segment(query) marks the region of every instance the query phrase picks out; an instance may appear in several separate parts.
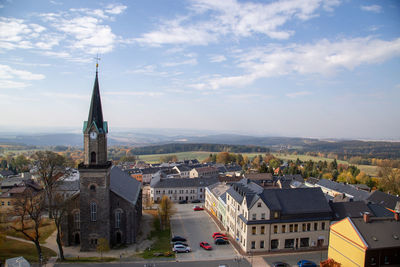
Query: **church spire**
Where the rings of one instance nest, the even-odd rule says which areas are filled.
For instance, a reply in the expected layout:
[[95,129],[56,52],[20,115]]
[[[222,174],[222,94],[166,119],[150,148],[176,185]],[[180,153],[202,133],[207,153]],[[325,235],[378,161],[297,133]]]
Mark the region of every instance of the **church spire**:
[[96,126],[100,133],[106,133],[108,129],[104,129],[104,124],[102,110],[100,94],[99,88],[98,77],[98,62],[96,65],[96,73],[91,102],[88,119],[87,127],[89,127],[89,129],[94,122]]

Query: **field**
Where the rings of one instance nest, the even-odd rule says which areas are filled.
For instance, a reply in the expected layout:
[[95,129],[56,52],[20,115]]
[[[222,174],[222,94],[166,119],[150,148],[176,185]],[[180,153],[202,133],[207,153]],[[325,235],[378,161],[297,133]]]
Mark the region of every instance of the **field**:
[[[55,225],[53,221],[46,218],[45,218],[39,228],[39,232],[40,236],[39,241],[41,244],[46,243],[45,241],[56,229]],[[5,232],[8,235],[29,240],[26,236],[21,233],[14,230],[8,227],[9,225],[13,225],[15,223],[1,223],[0,225],[0,229],[6,229]],[[33,235],[34,231],[33,226],[34,228],[34,223],[28,223],[27,226],[29,227],[27,231],[30,235]],[[19,225],[18,223],[17,226]]]
[[[197,159],[201,162],[208,157],[210,153],[219,153],[217,152],[191,151],[193,152],[186,152],[163,154],[140,155],[138,159],[151,163],[156,163],[160,162],[160,157],[170,155],[176,155],[179,160],[190,159]],[[277,153],[273,153],[274,156],[283,160],[295,160],[298,158],[302,161],[312,160],[314,161],[318,161],[320,160],[330,162],[334,159],[313,156],[301,155],[281,154]],[[378,167],[369,165],[355,165],[362,171],[363,171],[369,175],[374,176],[378,175]],[[264,153],[242,153],[243,156],[247,155],[250,159],[255,156]],[[349,165],[348,161],[337,160],[338,164],[342,164]]]
[[[22,256],[30,262],[37,262],[38,260],[37,252],[35,246],[31,243],[21,242],[16,240],[6,239],[5,238],[5,242],[0,242],[0,263],[5,261],[5,259]],[[58,255],[54,251],[44,247],[42,247],[42,252],[45,258],[49,258],[49,257]]]

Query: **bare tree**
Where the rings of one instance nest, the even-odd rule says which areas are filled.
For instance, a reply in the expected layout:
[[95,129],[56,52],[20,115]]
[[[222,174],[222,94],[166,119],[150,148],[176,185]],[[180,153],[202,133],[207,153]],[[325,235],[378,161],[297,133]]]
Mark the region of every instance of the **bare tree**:
[[[32,188],[28,188],[22,193],[17,195],[16,199],[14,203],[14,214],[13,214],[16,218],[13,225],[9,226],[14,230],[21,233],[29,240],[33,242],[36,248],[38,256],[39,264],[41,265],[43,261],[42,251],[39,240],[40,237],[39,228],[42,222],[42,218],[43,212],[45,206],[44,195],[42,192],[35,192]],[[28,231],[30,223],[33,223],[34,230],[32,234]]]
[[53,213],[53,219],[55,223],[57,232],[56,239],[59,251],[59,257],[63,262],[65,259],[62,245],[61,236],[61,225],[67,214],[67,211],[68,201],[64,200],[63,196],[60,194],[53,194],[54,199],[52,200],[53,205],[52,209]]

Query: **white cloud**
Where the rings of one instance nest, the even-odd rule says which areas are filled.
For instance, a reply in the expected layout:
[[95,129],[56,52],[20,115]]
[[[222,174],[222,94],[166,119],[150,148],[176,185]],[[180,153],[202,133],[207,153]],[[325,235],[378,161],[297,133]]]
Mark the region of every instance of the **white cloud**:
[[286,96],[291,98],[295,98],[301,96],[311,95],[312,93],[308,91],[298,91],[300,92],[287,93]]
[[226,57],[223,55],[215,55],[210,57],[210,61],[214,63],[219,63],[225,61],[226,61]]
[[190,58],[192,59],[183,60],[185,61],[169,62],[163,63],[163,66],[168,67],[172,67],[182,65],[197,65],[197,63],[198,63],[196,58]]
[[30,85],[31,84],[24,81],[41,80],[45,78],[46,77],[42,74],[35,74],[28,71],[23,70],[15,69],[7,65],[4,65],[0,64],[0,88],[5,89],[20,88],[24,88],[30,86]]
[[[152,46],[159,46],[165,44],[177,44],[206,45],[217,41],[223,36],[231,35],[237,37],[246,37],[256,34],[262,34],[274,39],[288,39],[295,31],[288,29],[283,29],[284,25],[291,20],[297,19],[302,20],[308,20],[318,15],[318,10],[322,8],[331,11],[333,7],[339,5],[341,1],[335,0],[329,0],[325,1],[319,0],[285,0],[269,3],[238,2],[237,0],[216,1],[214,0],[192,0],[189,8],[191,14],[171,20],[162,22],[160,27],[154,31],[146,33],[135,40],[140,43]],[[207,19],[203,18],[207,15]]]
[[124,11],[127,7],[127,6],[119,4],[111,4],[106,7],[105,12],[113,15],[117,15],[123,13]]
[[285,47],[277,46],[272,45],[268,47],[256,48],[247,52],[237,55],[238,67],[244,70],[244,74],[236,76],[232,76],[211,78],[204,82],[190,85],[194,88],[201,89],[218,89],[222,87],[242,87],[251,84],[256,80],[262,78],[294,74],[309,75],[307,74],[330,75],[343,69],[352,70],[358,66],[365,64],[371,64],[380,63],[386,60],[400,55],[400,38],[390,41],[386,41],[369,37],[364,38],[344,39],[335,42],[331,42],[325,39],[312,44],[292,44]]
[[382,7],[378,5],[362,5],[361,8],[362,10],[370,12],[379,13],[382,11]]
[[162,92],[154,92],[140,91],[136,91],[134,92],[106,92],[102,94],[104,95],[121,96],[143,96],[152,97],[156,97],[164,95],[164,93]]

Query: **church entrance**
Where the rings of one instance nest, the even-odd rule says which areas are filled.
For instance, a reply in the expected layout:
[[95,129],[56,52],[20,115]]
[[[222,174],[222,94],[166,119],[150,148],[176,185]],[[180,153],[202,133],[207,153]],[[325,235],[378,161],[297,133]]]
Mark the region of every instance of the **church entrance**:
[[75,243],[74,241],[75,245],[79,245],[80,243],[80,237],[79,233],[76,233],[74,239]]
[[116,235],[116,243],[119,244],[122,242],[122,237],[120,232],[117,232]]

